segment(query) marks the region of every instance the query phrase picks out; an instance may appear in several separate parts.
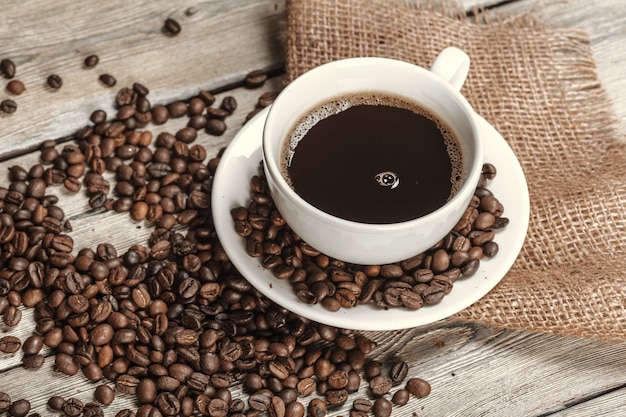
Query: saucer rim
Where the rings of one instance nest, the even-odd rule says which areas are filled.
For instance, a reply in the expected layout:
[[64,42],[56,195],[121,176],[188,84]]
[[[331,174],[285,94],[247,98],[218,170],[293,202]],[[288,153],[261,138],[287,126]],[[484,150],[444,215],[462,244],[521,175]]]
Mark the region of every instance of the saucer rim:
[[[245,240],[235,233],[230,210],[236,206],[247,205],[249,198],[249,189],[243,191],[229,184],[239,181],[249,184],[250,176],[259,169],[262,157],[261,141],[264,123],[270,108],[265,108],[243,126],[224,151],[213,180],[212,199],[212,212],[214,225],[221,245],[238,272],[263,294],[277,304],[301,316],[319,323],[355,330],[396,330],[426,325],[448,317],[470,306],[483,297],[502,280],[517,258],[525,240],[530,216],[530,202],[527,183],[521,164],[506,141],[495,128],[479,115],[475,116],[484,138],[485,162],[493,162],[499,174],[487,186],[503,203],[508,218],[514,220],[504,229],[496,233],[496,239],[501,250],[494,258],[481,260],[479,269],[472,277],[462,278],[454,284],[453,290],[438,304],[423,307],[415,311],[398,308],[384,310],[377,308],[371,303],[333,312],[325,309],[320,304],[308,305],[298,300],[291,289],[291,285],[274,277],[272,273],[261,266],[260,259],[248,256],[245,250]],[[239,166],[238,158],[243,158],[244,167]],[[514,217],[507,214],[518,212]]]

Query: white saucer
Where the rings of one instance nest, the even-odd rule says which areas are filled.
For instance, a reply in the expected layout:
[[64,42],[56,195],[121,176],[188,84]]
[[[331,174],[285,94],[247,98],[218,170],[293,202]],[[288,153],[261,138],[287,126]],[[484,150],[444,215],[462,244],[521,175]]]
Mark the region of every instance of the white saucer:
[[510,219],[508,226],[496,233],[496,241],[501,249],[494,258],[481,260],[479,269],[472,277],[459,279],[455,283],[452,291],[437,305],[425,306],[418,310],[412,311],[401,308],[378,309],[371,303],[333,312],[328,311],[320,305],[307,305],[296,298],[289,283],[275,278],[272,273],[261,266],[259,258],[248,257],[245,248],[245,239],[236,234],[230,212],[233,207],[248,205],[250,197],[249,182],[251,177],[259,172],[259,165],[262,158],[261,148],[262,132],[268,109],[264,109],[243,127],[224,152],[214,178],[212,193],[212,210],[215,227],[224,249],[239,272],[255,287],[274,302],[299,315],[318,322],[342,328],[357,330],[391,330],[415,327],[431,323],[450,316],[469,306],[485,295],[503,278],[519,254],[527,232],[529,217],[529,196],[526,180],[520,164],[513,152],[501,135],[480,116],[476,116],[485,137],[485,161],[495,164],[498,174],[487,186],[502,203],[505,209],[504,215]]

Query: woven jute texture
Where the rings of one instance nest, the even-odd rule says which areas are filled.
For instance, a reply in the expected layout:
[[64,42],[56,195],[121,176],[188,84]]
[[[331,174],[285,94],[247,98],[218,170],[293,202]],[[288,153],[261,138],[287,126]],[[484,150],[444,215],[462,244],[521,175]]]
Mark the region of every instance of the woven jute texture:
[[587,33],[582,30],[547,26],[539,15],[530,12],[513,16],[497,16],[491,13],[467,17],[456,5],[411,4],[398,0],[289,0],[287,9],[286,48],[289,80],[316,66],[337,59],[361,56],[380,56],[398,59],[429,67],[438,52],[448,46],[456,46],[467,52],[471,59],[470,73],[462,91],[476,111],[494,126],[510,145],[521,163],[529,186],[531,209],[529,230],[523,249],[511,270],[487,296],[458,314],[459,318],[491,325],[585,337],[624,339],[626,334],[626,152],[611,112],[611,105],[597,78]]

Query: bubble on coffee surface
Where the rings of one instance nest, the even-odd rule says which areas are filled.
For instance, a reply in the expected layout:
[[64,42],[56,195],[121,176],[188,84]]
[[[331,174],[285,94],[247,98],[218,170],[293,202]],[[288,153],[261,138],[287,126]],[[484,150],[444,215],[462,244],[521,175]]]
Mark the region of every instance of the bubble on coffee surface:
[[380,185],[392,189],[396,188],[400,182],[400,178],[395,172],[391,171],[385,171],[376,175],[375,178],[376,182]]
[[[346,110],[351,107],[361,105],[380,105],[391,106],[409,110],[427,117],[435,122],[444,138],[448,155],[450,159],[452,169],[451,174],[451,190],[449,199],[456,195],[463,184],[464,174],[464,164],[463,151],[450,127],[437,116],[427,109],[415,102],[383,92],[368,91],[366,92],[353,94],[330,99],[323,103],[313,107],[292,127],[280,152],[280,171],[282,176],[292,189],[294,187],[288,172],[290,164],[299,142],[304,138],[311,128],[321,121],[331,116]],[[392,188],[397,187],[397,183]]]

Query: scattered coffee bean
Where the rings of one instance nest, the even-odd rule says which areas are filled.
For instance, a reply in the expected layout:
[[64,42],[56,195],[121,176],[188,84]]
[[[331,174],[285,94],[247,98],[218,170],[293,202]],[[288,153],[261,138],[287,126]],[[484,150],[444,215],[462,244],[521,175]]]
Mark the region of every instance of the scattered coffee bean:
[[59,411],[63,409],[63,406],[65,402],[64,398],[60,396],[53,396],[48,399],[47,403],[50,408],[54,410]]
[[258,88],[264,85],[268,77],[267,73],[263,70],[253,70],[246,75],[244,81],[244,85],[249,88]]
[[9,395],[10,394],[8,394],[4,392],[0,392],[0,411],[4,411],[8,410],[11,404],[11,399]]
[[51,74],[47,79],[47,85],[51,88],[56,90],[61,88],[63,84],[63,80],[62,79],[59,75],[55,74]]
[[178,35],[181,31],[181,27],[179,23],[179,22],[172,18],[168,18],[164,21],[163,30],[166,34],[168,34],[174,36]]
[[392,405],[390,401],[385,398],[377,398],[374,403],[372,409],[372,414],[376,417],[390,417],[392,410]]
[[224,134],[227,128],[226,124],[223,120],[217,119],[210,119],[207,121],[206,128],[206,132],[214,136],[220,136]]
[[17,95],[21,95],[26,89],[24,85],[21,81],[17,80],[12,80],[7,83],[6,89],[12,94]]
[[69,417],[76,417],[82,414],[84,407],[83,402],[76,398],[69,398],[64,402],[62,410]]
[[14,353],[18,351],[22,345],[21,340],[17,337],[8,335],[0,338],[0,352],[9,354]]
[[236,110],[238,104],[236,100],[233,96],[225,96],[220,106],[220,108],[231,114]]
[[99,58],[98,55],[92,54],[90,55],[88,55],[84,60],[84,66],[88,68],[92,68],[96,66],[99,62]]
[[10,79],[14,77],[16,72],[16,67],[14,63],[11,59],[2,59],[0,62],[0,71],[3,75],[6,78]]
[[10,114],[10,113],[14,113],[17,109],[17,104],[14,100],[10,99],[5,99],[0,102],[0,111]]
[[106,86],[108,87],[112,87],[116,85],[117,81],[112,75],[108,74],[101,74],[99,77],[100,82]]
[[29,412],[31,408],[31,405],[29,401],[25,399],[21,399],[14,401],[10,404],[9,409],[9,414],[13,417],[25,417]]
[[413,395],[419,398],[425,397],[429,395],[431,391],[431,387],[428,382],[420,378],[412,378],[407,381],[406,386],[406,390]]

